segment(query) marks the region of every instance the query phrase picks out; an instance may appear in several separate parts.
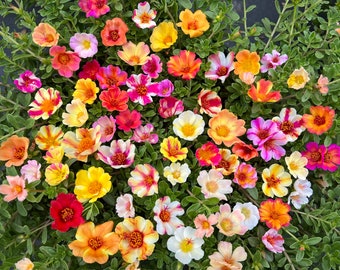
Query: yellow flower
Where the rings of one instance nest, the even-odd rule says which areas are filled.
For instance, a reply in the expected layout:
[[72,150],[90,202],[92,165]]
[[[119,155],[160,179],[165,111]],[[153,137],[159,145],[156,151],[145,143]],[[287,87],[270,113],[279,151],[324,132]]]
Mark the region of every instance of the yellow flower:
[[97,199],[102,197],[106,195],[110,191],[112,184],[110,180],[111,176],[107,173],[105,173],[103,168],[91,166],[88,170],[81,170],[76,174],[75,187],[74,192],[80,202],[85,202],[89,200],[90,204],[98,200]]
[[181,148],[181,144],[177,137],[176,138],[172,136],[169,137],[164,139],[160,145],[161,147],[160,151],[163,155],[164,157],[168,159],[172,162],[176,162],[176,161],[185,159],[187,155],[188,151],[187,147]]
[[183,32],[188,35],[192,38],[201,36],[204,32],[208,30],[210,26],[208,20],[207,22],[206,15],[200,10],[198,10],[193,13],[189,9],[185,9],[185,10],[181,12],[179,17],[181,21],[181,22],[177,23],[177,26],[181,27]]
[[73,99],[71,103],[66,105],[66,109],[67,113],[63,113],[62,116],[63,120],[63,124],[64,124],[70,127],[81,127],[88,119],[88,115],[85,104],[79,99]]
[[53,125],[49,125],[45,126],[42,126],[39,130],[35,138],[35,142],[41,150],[48,150],[53,147],[57,147],[61,145],[61,141],[64,134],[61,128]]
[[236,75],[240,75],[245,80],[243,72],[244,73],[251,73],[251,74],[247,74],[247,76],[251,75],[255,75],[259,73],[260,69],[260,56],[255,52],[251,52],[248,50],[243,50],[239,52],[238,52],[235,58],[236,58],[237,62],[234,63],[234,72]]
[[79,79],[76,84],[75,86],[75,90],[73,94],[74,99],[79,99],[84,103],[88,104],[92,104],[96,100],[97,96],[96,94],[99,92],[99,88],[97,87],[95,82],[88,78],[86,79]]
[[296,151],[294,151],[289,157],[285,157],[285,161],[289,170],[290,174],[296,178],[303,180],[306,180],[306,178],[309,172],[305,167],[307,165],[308,161],[308,159],[307,158],[302,156],[300,152]]
[[137,45],[133,43],[130,41],[122,46],[123,51],[118,51],[117,53],[118,55],[123,61],[132,66],[139,65],[144,65],[150,58],[148,55],[150,51],[148,45],[143,42],[139,42]]
[[297,90],[303,88],[305,85],[310,79],[308,74],[306,70],[302,67],[299,69],[295,69],[293,73],[292,73],[287,81],[288,87]]
[[288,194],[288,190],[286,187],[291,185],[292,184],[292,180],[290,174],[284,171],[284,167],[278,164],[273,164],[268,168],[264,169],[262,173],[262,178],[264,182],[262,186],[262,189],[265,195],[273,198],[275,196],[274,195],[278,197],[282,197]]
[[55,147],[53,147],[49,149],[46,153],[46,154],[43,158],[45,159],[48,164],[56,163],[60,163],[61,162],[64,155],[64,152],[63,147],[59,146]]
[[154,28],[151,37],[150,35],[151,48],[154,52],[158,52],[164,49],[168,48],[176,42],[178,35],[177,31],[174,26],[175,25],[171,22],[163,22],[158,25],[158,26]]
[[53,163],[46,168],[45,173],[45,181],[51,186],[55,186],[59,184],[67,178],[68,178],[69,172],[69,168],[67,164],[57,163]]

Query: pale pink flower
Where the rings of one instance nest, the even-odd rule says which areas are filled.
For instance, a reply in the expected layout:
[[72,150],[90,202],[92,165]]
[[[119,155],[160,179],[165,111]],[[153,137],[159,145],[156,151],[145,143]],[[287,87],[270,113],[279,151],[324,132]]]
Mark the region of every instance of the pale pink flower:
[[281,235],[274,229],[269,229],[262,237],[262,241],[266,248],[272,252],[275,253],[281,253],[285,250],[283,246],[284,242],[282,235]]
[[41,171],[40,173],[41,164],[39,163],[35,160],[28,160],[27,164],[25,165],[21,168],[20,172],[23,178],[29,183],[39,180],[41,177]]
[[267,53],[261,58],[261,62],[262,64],[260,70],[263,73],[267,72],[270,69],[276,69],[276,67],[281,65],[287,61],[288,60],[288,56],[286,54],[280,55],[280,53],[275,50],[272,50],[272,53]]
[[130,194],[125,194],[118,197],[116,203],[116,211],[118,216],[122,218],[127,218],[134,217],[135,215],[135,209],[133,205],[133,196]]
[[106,142],[110,141],[113,137],[115,133],[116,129],[116,125],[115,122],[116,122],[112,115],[108,116],[101,116],[98,120],[93,123],[92,127],[95,128],[96,126],[100,126],[100,130],[101,136],[100,141],[102,142]]
[[220,206],[218,216],[218,220],[217,227],[219,230],[219,232],[227,236],[232,236],[236,234],[240,235],[244,235],[244,233],[248,230],[246,226],[244,224],[245,217],[239,209],[237,210],[231,211],[230,205],[226,203],[227,204],[221,205]]
[[170,97],[166,97],[159,100],[159,106],[158,111],[159,115],[163,118],[169,118],[175,115],[177,115],[183,112],[184,110],[184,106],[183,101],[176,98],[172,96],[168,96]]
[[180,227],[184,226],[184,223],[176,216],[181,216],[184,214],[184,210],[178,201],[172,201],[171,203],[170,197],[166,196],[156,200],[155,205],[153,209],[154,215],[154,219],[157,223],[156,228],[157,232],[161,235],[167,234],[168,235],[173,235],[175,230]]
[[129,88],[127,91],[129,97],[132,102],[137,103],[138,103],[144,106],[145,105],[153,102],[152,97],[153,96],[157,96],[155,92],[151,91],[150,86],[152,85],[151,83],[151,79],[152,78],[147,75],[142,74],[136,75],[133,74],[127,79],[126,84]]
[[250,202],[246,203],[241,203],[237,202],[233,209],[233,210],[237,210],[237,209],[241,210],[241,212],[245,217],[243,224],[247,227],[248,230],[252,230],[257,225],[260,218],[258,209],[255,205]]
[[239,74],[239,77],[241,81],[248,85],[252,85],[255,81],[256,78],[252,72],[244,72]]
[[131,176],[128,180],[128,184],[130,187],[133,193],[137,195],[139,197],[150,196],[156,193],[157,195],[158,191],[158,186],[159,174],[157,170],[152,166],[149,164],[138,164],[133,171],[130,172]]
[[297,179],[294,183],[294,187],[295,191],[296,191],[305,196],[309,197],[313,194],[313,190],[311,188],[311,182],[307,180]]
[[132,141],[135,141],[139,143],[142,142],[148,142],[151,144],[156,144],[158,141],[158,137],[157,133],[152,133],[154,130],[154,126],[150,123],[149,123],[144,126],[140,126],[134,130],[133,136],[131,138]]
[[209,237],[213,234],[214,230],[213,224],[214,226],[217,222],[218,218],[218,216],[214,214],[212,214],[207,218],[204,214],[200,214],[194,219],[194,223],[197,230],[196,231],[195,235],[200,238],[203,238],[204,236]]
[[156,24],[153,20],[156,17],[157,11],[150,9],[150,5],[148,2],[144,1],[145,2],[141,2],[138,4],[138,8],[133,11],[133,14],[132,19],[136,24],[138,27],[143,29],[148,28],[152,28],[157,25]]
[[317,82],[317,88],[318,88],[320,93],[325,94],[327,94],[329,89],[328,86],[329,82],[328,78],[323,76],[324,75],[320,75],[320,76]]
[[208,61],[210,64],[210,69],[205,73],[205,77],[211,80],[215,80],[220,79],[224,84],[225,79],[229,76],[230,72],[234,69],[234,52],[230,52],[226,57],[224,53],[222,52],[218,52],[215,54],[211,55],[208,57]]
[[137,258],[136,261],[135,261],[127,266],[125,269],[126,270],[141,270],[141,268],[139,268],[139,262],[140,262]]
[[15,199],[18,199],[18,201],[23,201],[27,198],[28,192],[25,188],[25,179],[21,176],[16,175],[18,176],[6,176],[6,178],[8,182],[8,184],[4,184],[0,185],[0,193],[7,196],[4,197],[4,201],[9,202]]
[[309,201],[308,197],[305,195],[297,191],[294,191],[290,193],[288,197],[288,203],[293,205],[296,209],[301,209],[302,205],[304,205],[308,203]]
[[97,53],[98,49],[98,43],[97,39],[93,34],[81,33],[77,33],[71,37],[70,40],[70,46],[73,50],[75,52],[80,56],[78,57],[85,58],[92,57]]
[[163,63],[161,61],[160,57],[155,54],[151,54],[150,57],[145,64],[142,65],[142,69],[144,73],[150,76],[150,78],[151,78],[155,79],[159,77],[159,73],[163,72],[162,71],[162,67]]
[[205,113],[212,117],[216,115],[221,111],[222,107],[222,103],[221,99],[215,91],[202,89],[198,96],[198,103],[200,107],[200,114]]
[[34,266],[33,262],[29,259],[28,258],[24,258],[15,263],[16,270],[33,270]]
[[39,78],[35,76],[33,72],[29,70],[26,70],[26,71],[20,74],[19,77],[20,78],[15,79],[13,82],[15,85],[21,92],[26,93],[31,93],[33,92],[42,86],[41,80]]

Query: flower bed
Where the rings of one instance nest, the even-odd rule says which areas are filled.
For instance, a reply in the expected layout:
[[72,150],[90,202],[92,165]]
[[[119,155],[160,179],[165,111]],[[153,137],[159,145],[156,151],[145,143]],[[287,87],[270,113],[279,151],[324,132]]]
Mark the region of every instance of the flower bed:
[[0,221],[0,266],[4,269],[155,269],[335,269],[340,263],[339,249],[340,205],[339,201],[340,125],[337,116],[340,81],[340,49],[339,5],[332,6],[327,1],[287,0],[281,5],[275,1],[279,19],[274,23],[265,18],[255,25],[247,25],[247,16],[255,7],[243,2],[244,10],[242,18],[235,11],[231,1],[173,1],[127,2],[101,0],[55,1],[37,0],[0,3],[1,15],[15,14],[20,32],[9,32],[7,25],[0,28],[0,63],[4,68],[0,100],[0,177]]

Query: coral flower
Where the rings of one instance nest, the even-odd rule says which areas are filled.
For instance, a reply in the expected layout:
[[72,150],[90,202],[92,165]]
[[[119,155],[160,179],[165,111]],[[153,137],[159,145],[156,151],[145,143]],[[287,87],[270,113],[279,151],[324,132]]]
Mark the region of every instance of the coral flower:
[[219,149],[220,154],[222,158],[220,162],[216,165],[213,165],[212,167],[222,172],[222,174],[226,176],[231,174],[234,173],[239,165],[239,161],[237,155],[231,154],[231,151],[228,149]]
[[80,161],[87,162],[88,156],[92,154],[97,150],[101,143],[100,140],[101,135],[100,132],[100,127],[95,127],[97,128],[92,128],[88,129],[84,128],[80,128],[76,129],[76,132],[68,131],[64,136],[62,141],[62,145],[65,151],[65,155],[69,158],[75,158]]
[[235,143],[240,141],[238,137],[242,135],[246,132],[245,126],[245,121],[237,118],[237,116],[228,110],[224,109],[216,115],[209,120],[209,124],[208,135],[219,146],[222,142],[225,146],[230,147]]
[[305,156],[304,158],[301,153],[297,151],[294,151],[289,157],[285,157],[285,162],[288,168],[291,175],[296,178],[303,180],[305,180],[308,174],[308,169],[305,168],[308,162],[308,160]]
[[129,88],[127,91],[130,99],[132,102],[141,104],[143,106],[147,104],[152,103],[152,96],[156,96],[157,93],[152,91],[151,84],[151,77],[143,74],[135,75],[134,74],[130,76],[126,82],[126,84]]
[[324,160],[324,156],[327,151],[326,147],[323,145],[319,145],[315,142],[310,142],[306,144],[306,151],[301,152],[302,156],[307,158],[308,162],[306,166],[305,167],[309,170],[314,170],[318,168],[322,168],[323,166]]
[[106,195],[110,190],[112,185],[111,181],[111,176],[107,173],[100,167],[96,167],[92,166],[87,170],[82,170],[78,171],[76,175],[74,192],[80,202],[84,202],[88,201],[91,203],[95,202],[98,199]]
[[144,1],[145,2],[140,2],[137,7],[137,9],[134,9],[133,13],[132,20],[136,23],[137,27],[144,29],[147,28],[152,28],[157,25],[156,24],[153,20],[156,17],[157,11],[150,9],[150,5],[148,2]]
[[6,195],[3,200],[7,202],[9,202],[15,199],[18,199],[18,201],[24,201],[28,195],[28,191],[25,188],[25,179],[21,176],[6,176],[6,178],[8,182],[8,184],[4,184],[0,185],[0,193],[4,195]]
[[309,75],[306,70],[302,67],[299,69],[295,69],[293,73],[292,73],[287,81],[288,87],[297,90],[303,88],[304,88],[305,84],[310,80]]
[[175,115],[177,115],[183,112],[184,110],[184,106],[183,101],[176,98],[172,96],[168,96],[170,97],[166,97],[159,100],[159,106],[158,111],[159,115],[163,118],[169,118]]
[[203,33],[209,29],[210,25],[206,18],[206,15],[200,10],[195,11],[193,14],[191,10],[187,9],[186,9],[180,13],[179,18],[182,21],[176,24],[176,25],[182,28],[182,31],[186,34],[190,36],[190,38],[200,37]]
[[327,94],[329,89],[328,86],[329,82],[328,78],[322,75],[320,75],[316,86],[321,94]]
[[102,102],[102,106],[111,112],[116,110],[119,111],[126,111],[128,108],[127,102],[129,101],[129,97],[127,92],[125,91],[121,91],[118,87],[114,86],[112,88],[111,86],[108,90],[100,92],[99,98]]
[[286,187],[290,186],[292,184],[292,180],[290,174],[284,171],[284,167],[278,164],[272,164],[269,168],[265,168],[262,173],[262,178],[264,182],[262,186],[262,189],[265,195],[270,197],[274,197],[274,195],[278,197],[282,197],[288,194],[288,190]]
[[112,232],[113,226],[114,225],[113,221],[108,221],[104,223],[96,226],[93,222],[88,222],[80,225],[78,228],[75,236],[76,240],[73,241],[67,246],[71,249],[74,256],[82,257],[85,263],[92,263],[96,262],[100,264],[103,264],[107,262],[109,258],[109,255],[114,255],[118,250],[120,239],[118,235],[114,232]]
[[129,31],[128,27],[122,19],[118,18],[114,18],[110,20],[107,20],[105,26],[101,32],[100,35],[101,33],[102,42],[104,46],[109,46],[122,45],[126,43],[127,41],[126,37],[126,33]]
[[50,48],[49,52],[50,54],[53,58],[51,59],[52,63],[52,67],[58,71],[59,75],[63,76],[67,78],[71,77],[73,74],[73,72],[78,70],[79,68],[80,63],[81,59],[78,55],[77,53],[70,51],[66,51],[66,47],[64,46],[54,46]]
[[18,137],[17,135],[13,135],[10,137],[5,141],[1,143],[0,150],[0,160],[3,161],[7,161],[5,164],[6,167],[17,166],[21,166],[27,158],[28,156],[27,152],[28,150],[29,143],[29,139],[25,137]]
[[41,80],[37,77],[36,77],[32,71],[28,70],[26,70],[26,71],[20,74],[19,78],[15,79],[13,82],[15,85],[21,92],[26,93],[31,93],[35,91],[42,86]]
[[205,123],[202,116],[191,111],[186,111],[182,113],[173,121],[173,130],[176,135],[181,138],[188,141],[192,141],[196,139],[196,138],[204,132],[204,127]]
[[160,145],[161,148],[160,151],[164,157],[168,159],[172,162],[176,162],[176,161],[185,159],[187,156],[188,151],[187,147],[181,148],[181,144],[178,138],[171,136],[169,137],[164,139]]
[[110,117],[106,116],[101,116],[98,120],[93,123],[92,127],[95,128],[96,126],[100,126],[101,139],[99,140],[102,142],[106,142],[110,141],[113,137],[116,130],[115,120],[111,114]]
[[55,229],[64,232],[68,231],[71,228],[77,228],[81,224],[85,222],[84,218],[82,217],[83,205],[77,200],[75,195],[71,193],[67,194],[63,193],[60,193],[55,200],[51,201],[50,210],[50,215],[54,220],[51,225],[52,229]]
[[249,161],[249,160],[258,156],[258,152],[257,151],[252,145],[244,143],[245,142],[237,142],[239,143],[235,143],[232,148],[232,152],[239,157],[245,160],[245,161]]
[[126,72],[121,70],[118,66],[109,65],[106,67],[100,67],[97,74],[96,73],[96,78],[98,81],[101,89],[106,89],[115,86],[125,85],[127,78],[127,74]]
[[93,104],[97,97],[96,93],[97,94],[99,91],[99,89],[94,81],[88,78],[86,79],[80,79],[76,82],[75,89],[75,90],[72,95],[74,99],[79,99],[84,103],[89,104]]
[[160,73],[162,72],[162,67],[163,63],[161,61],[160,57],[155,54],[151,54],[150,57],[145,64],[142,65],[142,69],[145,74],[149,75],[149,77],[154,78],[158,78]]
[[172,22],[161,22],[159,25],[154,28],[150,38],[151,46],[150,44],[151,49],[155,52],[158,52],[171,46],[175,43],[178,37],[178,34]]
[[115,231],[120,237],[119,249],[123,259],[125,262],[132,263],[138,260],[145,260],[153,253],[155,246],[155,242],[157,242],[159,238],[158,233],[154,230],[154,226],[150,220],[145,220],[142,216],[138,216],[134,218],[127,218],[123,221],[117,224]]
[[188,165],[188,164],[185,163],[181,165],[181,164],[177,162],[174,162],[169,166],[164,167],[163,173],[164,177],[166,177],[169,182],[174,186],[177,184],[175,183],[182,183],[186,182],[187,179],[191,173],[191,171]]
[[332,172],[336,171],[338,167],[340,164],[340,146],[335,144],[331,144],[329,147],[328,146],[326,152],[324,155],[324,160],[322,164],[322,169],[327,170]]
[[130,187],[133,193],[137,195],[139,197],[150,196],[156,193],[157,195],[158,191],[158,186],[159,174],[157,170],[149,164],[138,164],[132,172],[131,170],[131,176],[128,180],[128,184]]
[[237,168],[234,174],[234,177],[233,182],[238,184],[239,185],[243,188],[254,188],[258,179],[256,170],[253,166],[249,165],[251,164],[241,163]]
[[122,47],[123,51],[118,51],[117,54],[123,61],[132,66],[139,65],[143,65],[148,61],[150,57],[147,55],[150,53],[149,46],[143,42],[139,42],[137,45],[130,41],[129,42],[123,45]]
[[199,214],[194,220],[194,223],[197,230],[196,231],[195,236],[200,237],[198,238],[203,238],[204,236],[209,237],[213,234],[214,230],[213,224],[214,225],[216,224],[218,219],[217,215],[213,214],[211,214],[208,218],[204,215],[203,214]]
[[279,198],[274,200],[273,199],[269,199],[265,201],[263,201],[260,205],[259,211],[260,215],[260,220],[261,222],[265,222],[268,228],[271,228],[277,230],[277,231],[283,227],[289,226],[291,220],[291,216],[287,213],[290,211],[290,206],[286,203],[283,202],[282,199]]
[[198,103],[200,106],[200,113],[202,114],[203,112],[207,114],[211,117],[215,116],[216,115],[221,111],[222,107],[222,103],[221,99],[215,91],[202,89],[198,96]]
[[108,1],[106,0],[79,0],[78,4],[81,9],[85,12],[86,12],[86,17],[90,17],[99,18],[100,16],[105,14],[109,12],[110,11],[110,7],[107,4]]
[[30,117],[36,120],[40,118],[44,119],[44,120],[48,119],[51,115],[55,113],[58,108],[62,105],[62,102],[61,97],[59,91],[55,90],[51,87],[46,89],[44,88],[40,88],[36,94],[34,99],[35,99],[29,106],[33,107],[27,111]]
[[199,72],[201,63],[202,63],[201,59],[195,59],[196,57],[196,53],[185,50],[181,50],[179,54],[180,55],[175,55],[170,57],[170,59],[167,63],[168,73],[171,75],[180,77],[181,76],[183,80],[189,80],[195,78],[196,74]]
[[244,235],[245,233],[248,229],[244,224],[245,217],[243,213],[242,213],[240,209],[237,209],[233,211],[231,211],[230,205],[226,203],[226,204],[220,206],[219,208],[220,210],[218,214],[218,220],[217,227],[219,230],[219,232],[227,236],[232,236],[236,234],[240,235]]
[[222,159],[222,157],[217,146],[213,143],[212,142],[208,142],[204,144],[199,148],[197,149],[195,155],[201,167],[202,166],[217,165]]
[[259,73],[260,69],[260,62],[259,64],[260,59],[259,55],[255,52],[251,52],[248,50],[242,50],[236,54],[236,58],[237,62],[234,62],[234,72],[237,76],[243,73],[249,72],[253,75],[255,75]]
[[285,250],[283,246],[284,240],[284,238],[274,229],[270,229],[263,235],[261,239],[263,243],[267,249],[274,253],[281,253]]
[[15,266],[17,270],[33,270],[34,266],[34,264],[31,260],[27,258],[24,258],[15,263]]
[[73,99],[71,103],[66,105],[66,114],[65,111],[62,115],[63,120],[63,124],[68,126],[71,127],[79,127],[83,126],[88,119],[88,115],[85,104],[79,99]]
[[131,166],[134,161],[135,154],[135,150],[136,148],[134,144],[131,144],[130,140],[124,141],[120,139],[118,140],[113,140],[110,145],[110,147],[108,146],[101,146],[98,151],[98,156],[100,160],[109,165],[113,168],[115,169],[126,168],[130,166]]
[[208,61],[210,64],[210,69],[205,73],[205,77],[211,80],[215,80],[220,79],[223,84],[225,80],[229,75],[232,70],[234,70],[234,52],[230,52],[226,57],[224,53],[222,52],[218,52],[215,54],[211,55],[208,57]]
[[321,106],[311,106],[310,109],[311,114],[304,114],[302,118],[303,120],[303,124],[309,132],[313,134],[320,135],[326,132],[332,127],[335,114],[335,110],[334,110],[327,106],[323,106],[319,105]]
[[39,25],[38,26],[34,28],[32,35],[32,39],[34,43],[42,47],[51,47],[57,45],[59,37],[59,35],[54,27],[47,23],[39,23]]
[[118,129],[128,132],[141,126],[141,115],[137,110],[133,110],[131,111],[127,110],[119,113],[116,117],[116,124],[118,125]]
[[68,178],[69,174],[69,167],[67,164],[57,163],[53,163],[47,167],[45,171],[45,181],[51,186],[55,186],[59,184]]
[[94,59],[90,61],[85,63],[82,67],[82,69],[79,73],[78,75],[80,79],[86,79],[88,78],[92,80],[96,80],[96,74],[98,73],[100,66],[99,62],[96,60]]
[[135,215],[135,209],[133,205],[133,196],[130,194],[125,194],[119,196],[116,201],[116,211],[118,216],[122,218],[127,218],[136,216]]
[[97,45],[98,47],[98,42],[96,37],[92,34],[82,33],[77,33],[71,37],[70,40],[70,47],[80,56],[78,57],[85,58],[92,57],[96,54],[98,50]]
[[48,150],[52,148],[57,147],[61,145],[62,138],[64,134],[61,128],[53,125],[49,125],[45,126],[41,126],[39,130],[35,137],[35,142],[41,150]]
[[254,85],[250,86],[252,87],[248,90],[248,96],[255,102],[276,102],[280,100],[281,99],[281,95],[279,91],[271,91],[273,84],[271,81],[267,81],[267,80],[262,79],[256,83],[256,89]]

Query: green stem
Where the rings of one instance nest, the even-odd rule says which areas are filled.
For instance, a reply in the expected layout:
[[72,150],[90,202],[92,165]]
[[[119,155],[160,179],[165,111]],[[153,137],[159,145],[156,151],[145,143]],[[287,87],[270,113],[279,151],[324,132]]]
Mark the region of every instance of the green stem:
[[290,30],[289,37],[289,46],[291,45],[293,34],[295,23],[296,18],[297,6],[295,5],[294,7],[293,18]]
[[335,80],[334,80],[329,83],[328,85],[331,85],[335,83],[340,82],[340,78]]
[[243,17],[244,29],[244,33],[246,38],[248,37],[247,26],[247,19],[246,4],[246,0],[243,0]]
[[296,242],[300,242],[300,240],[289,231],[287,229],[283,228],[283,230],[293,238]]
[[284,250],[283,252],[288,261],[290,266],[292,270],[293,270],[297,269],[295,268],[293,263],[286,251]]
[[211,210],[199,199],[189,190],[187,190],[187,191],[191,197],[192,197],[196,198],[199,203],[206,209],[209,215],[211,214]]
[[1,95],[0,94],[0,99],[4,100],[5,101],[21,108],[22,109],[26,110],[27,109],[23,106],[5,97]]
[[29,128],[25,127],[19,129],[14,131],[11,133],[5,135],[1,137],[0,136],[0,141],[1,141],[15,134],[28,129],[33,129],[31,128],[37,127],[43,125],[43,123],[39,123],[41,124],[37,124],[32,127]]

